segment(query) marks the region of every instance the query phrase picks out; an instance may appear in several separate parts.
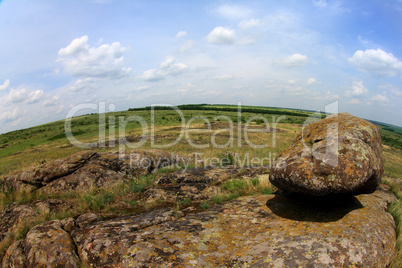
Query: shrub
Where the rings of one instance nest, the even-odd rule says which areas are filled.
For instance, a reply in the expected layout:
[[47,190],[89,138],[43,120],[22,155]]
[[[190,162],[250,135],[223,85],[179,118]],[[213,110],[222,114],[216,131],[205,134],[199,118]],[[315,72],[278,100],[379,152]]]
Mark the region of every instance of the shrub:
[[190,204],[192,200],[189,198],[185,198],[181,200],[180,199],[179,204],[181,206],[186,206]]
[[151,175],[146,175],[138,177],[135,177],[131,180],[130,180],[128,185],[130,192],[134,192],[134,193],[138,192],[142,192],[143,190],[154,182],[155,178],[155,174],[149,174]]
[[201,209],[205,210],[209,208],[210,206],[210,205],[207,201],[203,201],[200,205]]
[[213,196],[212,197],[212,201],[217,204],[219,204],[223,202],[224,200],[224,198],[222,194],[218,194]]
[[109,204],[113,203],[114,199],[114,194],[110,192],[103,190],[99,191],[93,191],[92,193],[86,194],[83,197],[84,201],[89,209],[94,210],[101,210],[107,206]]

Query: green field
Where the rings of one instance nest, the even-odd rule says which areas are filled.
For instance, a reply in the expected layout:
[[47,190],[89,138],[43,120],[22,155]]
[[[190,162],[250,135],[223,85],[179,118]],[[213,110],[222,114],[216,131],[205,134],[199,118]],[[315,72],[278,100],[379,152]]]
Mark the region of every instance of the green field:
[[[229,150],[241,154],[248,153],[252,156],[263,157],[269,152],[278,153],[290,145],[306,120],[314,112],[265,107],[241,106],[241,117],[237,113],[238,106],[233,105],[202,105],[179,105],[182,115],[172,108],[156,107],[152,117],[149,107],[111,113],[101,116],[97,114],[84,115],[72,118],[71,127],[73,136],[78,140],[85,143],[102,141],[102,136],[99,135],[99,120],[104,120],[105,136],[106,145],[101,148],[91,148],[99,151],[118,150],[117,145],[113,146],[109,142],[125,136],[135,140],[145,136],[149,139],[140,147],[144,149],[150,148],[151,124],[152,119],[155,125],[154,132],[155,141],[157,145],[169,144],[179,138],[182,127],[187,127],[194,130],[188,134],[191,142],[201,144],[210,144],[205,148],[195,150],[198,152],[203,153],[208,157],[217,156]],[[44,162],[63,157],[84,149],[73,146],[67,139],[65,133],[65,121],[59,121],[0,135],[0,177]],[[384,153],[386,157],[385,174],[394,177],[398,177],[402,174],[401,159],[402,137],[402,128],[379,125],[384,145]],[[268,131],[257,133],[248,131],[248,138],[254,144],[268,144],[268,148],[252,148],[244,139],[244,133],[238,133],[238,125],[249,123],[250,128],[266,129],[266,122],[268,122],[268,129],[274,127],[278,129],[277,133],[273,134]],[[194,149],[183,137],[176,145],[168,148],[171,152],[186,153],[194,153]],[[219,124],[228,130],[215,134],[215,141],[221,145],[229,144],[224,148],[214,148],[211,143],[211,138],[216,132],[214,125]],[[230,145],[227,137],[232,127],[234,140]],[[198,129],[208,128],[208,123],[212,126],[210,131],[196,131]],[[143,118],[143,126],[137,119]]]
[[[175,143],[164,150],[183,155],[198,153],[206,159],[221,159],[227,152],[236,153],[243,159],[255,159],[269,158],[268,161],[273,161],[276,155],[291,145],[305,122],[314,113],[309,111],[264,107],[242,106],[241,115],[237,113],[238,107],[234,105],[204,105],[181,105],[178,111],[169,107],[155,107],[153,114],[149,107],[133,109],[101,115],[93,114],[78,116],[71,119],[71,133],[79,142],[91,145],[89,149],[98,151],[113,151],[131,149],[126,146],[118,147],[122,138],[132,145],[142,149],[161,147]],[[12,173],[78,152],[88,149],[75,146],[66,138],[65,121],[62,120],[30,128],[11,132],[0,135],[0,180]],[[0,256],[15,239],[23,237],[30,228],[40,222],[74,216],[90,211],[111,213],[126,213],[119,210],[117,203],[126,203],[133,207],[133,213],[142,212],[138,208],[142,201],[132,199],[133,193],[141,192],[150,185],[158,174],[151,174],[123,184],[113,189],[103,189],[90,192],[73,192],[58,196],[39,196],[23,193],[0,193],[0,209],[12,202],[28,204],[36,199],[65,198],[77,203],[77,208],[73,211],[65,211],[52,215],[46,215],[27,225],[15,230],[12,236],[0,244]],[[401,198],[402,150],[402,128],[391,126],[376,122],[382,136],[384,157],[384,182],[390,185],[397,197]],[[247,194],[270,194],[273,190],[268,180],[255,179],[238,181],[228,181],[221,186],[221,193],[213,197],[211,201],[203,201],[198,209],[206,209],[213,205]],[[399,256],[402,256],[402,205],[400,200],[391,205],[389,210],[394,217],[397,224]],[[191,200],[182,200],[180,204],[176,204],[179,209],[190,205]],[[392,267],[399,267],[402,257],[397,257]],[[326,114],[317,114],[315,119],[324,118]],[[264,162],[263,165],[271,165],[271,162]],[[242,164],[233,162],[230,158],[230,164]],[[168,170],[160,172],[172,172]],[[151,208],[144,206],[146,210]]]

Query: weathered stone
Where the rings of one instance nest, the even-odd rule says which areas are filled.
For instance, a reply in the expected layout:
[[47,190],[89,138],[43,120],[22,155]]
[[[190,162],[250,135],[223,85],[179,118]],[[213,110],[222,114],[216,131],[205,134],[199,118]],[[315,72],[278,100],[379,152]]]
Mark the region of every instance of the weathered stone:
[[87,213],[82,215],[77,218],[76,223],[78,226],[83,227],[89,224],[98,220],[98,216],[94,213]]
[[183,157],[159,150],[138,150],[126,154],[123,160],[118,152],[111,152],[99,153],[88,151],[80,152],[61,160],[57,160],[34,167],[22,172],[15,173],[3,179],[1,187],[2,192],[11,191],[31,191],[39,189],[48,193],[65,191],[77,189],[85,189],[105,187],[109,186],[130,178],[146,174],[181,161],[186,161]]
[[146,228],[152,226],[171,220],[174,211],[167,208],[165,209],[157,210],[132,217],[126,217],[98,222],[88,225],[83,228],[74,230],[71,234],[78,248],[78,252],[83,262],[93,267],[124,267],[134,267],[141,264],[146,266],[152,264],[144,261],[150,257],[147,255],[147,251],[143,252],[138,252],[139,259],[135,260],[123,254],[128,250],[135,252],[135,242],[138,237],[137,232]]
[[391,215],[386,212],[387,205],[397,199],[391,193],[380,188],[373,193],[346,197],[342,199],[323,197],[308,197],[292,193],[263,196],[248,196],[239,198],[200,213],[191,214],[176,220],[174,210],[166,208],[133,216],[103,220],[89,221],[73,228],[70,235],[62,229],[66,222],[52,221],[41,224],[29,231],[25,240],[13,244],[8,250],[3,260],[3,268],[23,263],[23,267],[76,267],[80,264],[85,267],[252,267],[387,267],[393,256],[396,243],[395,224]]
[[379,131],[376,126],[369,122],[346,113],[332,115],[305,127],[297,137],[293,145],[281,153],[276,159],[270,173],[270,182],[280,189],[312,195],[320,196],[332,194],[350,193],[355,194],[373,192],[379,184],[383,171],[383,160],[381,138]]
[[258,175],[265,174],[269,172],[265,167],[261,167],[245,166],[241,168],[237,168],[233,166],[232,168],[215,168],[208,166],[206,167],[201,167],[195,168],[185,169],[170,173],[162,175],[156,182],[160,185],[181,184],[183,183],[186,184],[196,183],[201,184],[211,184],[222,183],[232,178],[242,178],[247,177],[252,178]]
[[53,199],[50,199],[41,201],[37,200],[32,203],[36,208],[38,208],[41,214],[47,214],[56,213],[62,211],[70,210],[74,208],[74,203],[68,200]]
[[190,215],[180,219],[172,220],[171,212],[166,209],[134,216],[97,222],[73,231],[72,236],[77,245],[79,254],[83,262],[94,267],[104,266],[109,267],[221,267],[300,267],[386,267],[394,253],[396,241],[395,226],[392,216],[385,211],[387,203],[396,200],[391,193],[378,189],[375,193],[358,195],[340,203],[335,199],[320,199],[320,202],[306,201],[297,197],[277,195],[242,197],[204,212]]
[[29,267],[80,267],[80,262],[78,257],[76,254],[76,248],[69,234],[62,229],[60,221],[56,220],[37,225],[28,232],[25,241],[25,252],[27,261],[26,266]]
[[166,174],[161,175],[156,181],[156,187],[147,190],[143,195],[143,199],[148,203],[152,203],[158,200],[163,200],[170,203],[174,203],[186,199],[198,202],[200,201],[209,199],[218,192],[219,187],[212,185],[215,184],[220,184],[230,179],[238,179],[246,177],[254,177],[268,172],[266,168],[260,167],[251,167],[223,169],[207,167],[205,168],[194,168],[181,170]]
[[60,220],[60,221],[62,229],[69,233],[75,228],[77,227],[77,225],[74,219],[72,218],[67,218]]
[[12,231],[17,228],[21,227],[25,224],[32,220],[37,216],[37,212],[31,207],[27,205],[19,205],[16,203],[12,203],[3,208],[0,214],[0,242],[4,239],[10,231]]
[[25,190],[29,191],[35,189],[40,188],[48,184],[57,179],[68,175],[72,173],[84,165],[84,163],[94,156],[95,152],[83,152],[71,156],[63,160],[57,160],[47,163],[41,165],[15,174],[5,178],[4,181],[3,191],[18,190],[18,191]]
[[3,268],[13,267],[14,268],[25,268],[26,266],[26,258],[25,253],[24,244],[23,240],[19,240],[15,242],[14,242],[7,250],[3,258],[2,265]]

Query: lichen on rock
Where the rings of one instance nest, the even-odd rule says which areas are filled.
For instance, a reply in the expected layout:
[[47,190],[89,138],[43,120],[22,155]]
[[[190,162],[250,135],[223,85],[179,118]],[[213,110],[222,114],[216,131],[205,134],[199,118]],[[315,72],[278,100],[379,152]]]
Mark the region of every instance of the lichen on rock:
[[278,155],[270,172],[270,182],[281,189],[293,192],[297,192],[309,195],[321,196],[333,194],[342,194],[347,193],[356,194],[373,192],[381,180],[383,172],[383,159],[381,138],[378,128],[369,122],[346,113],[332,115],[306,126],[297,137],[293,145]]

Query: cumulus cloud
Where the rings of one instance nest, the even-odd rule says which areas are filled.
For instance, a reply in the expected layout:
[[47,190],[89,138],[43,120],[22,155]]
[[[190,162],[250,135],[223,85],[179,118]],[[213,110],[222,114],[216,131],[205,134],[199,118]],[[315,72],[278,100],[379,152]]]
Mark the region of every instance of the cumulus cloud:
[[217,81],[221,81],[225,82],[231,80],[235,79],[234,78],[233,76],[228,74],[224,74],[224,75],[215,76],[213,79]]
[[258,19],[248,19],[250,20],[245,20],[241,21],[238,25],[240,29],[246,30],[248,29],[257,27],[261,25],[261,21]]
[[187,32],[185,31],[180,31],[176,34],[176,38],[180,38],[186,36],[187,34]]
[[175,59],[172,57],[168,57],[165,61],[161,63],[158,69],[151,69],[144,72],[144,73],[139,77],[145,80],[153,82],[165,79],[168,76],[176,76],[186,71],[189,68],[183,63],[176,63]]
[[279,65],[289,68],[297,67],[301,67],[307,64],[308,60],[309,60],[307,56],[296,53],[283,59],[278,61]]
[[59,97],[55,96],[51,96],[49,94],[43,102],[43,105],[46,106],[50,106],[57,105],[58,103]]
[[30,104],[32,104],[38,102],[42,99],[43,94],[43,90],[37,90],[30,92],[26,89],[24,88],[20,88],[18,89],[11,89],[10,92],[5,98],[6,103],[20,103],[24,102]]
[[379,85],[378,88],[379,89],[383,91],[389,92],[391,94],[397,96],[402,96],[402,91],[398,86],[390,84],[381,84],[383,85]]
[[0,122],[10,122],[19,118],[20,116],[19,112],[18,107],[15,107],[12,112],[4,112],[0,114]]
[[236,37],[235,30],[225,27],[219,26],[217,27],[216,27],[209,33],[207,37],[207,41],[210,43],[221,45],[230,45],[235,43],[236,41]]
[[361,104],[361,101],[357,99],[354,98],[350,100],[349,103],[352,104],[358,105]]
[[74,83],[70,88],[71,90],[76,92],[81,91],[89,90],[94,89],[97,85],[97,79],[93,78],[82,78],[84,79],[79,79],[74,82]]
[[373,49],[368,49],[364,51],[360,50],[356,51],[352,57],[348,59],[348,62],[356,68],[357,70],[370,73],[373,73],[380,76],[386,76],[390,77],[402,74],[402,61],[396,58],[392,53],[388,53],[380,49],[375,50]]
[[138,86],[140,87],[136,88],[136,91],[140,91],[139,92],[148,90],[151,88],[148,86]]
[[82,37],[74,39],[68,46],[59,50],[57,61],[64,64],[64,71],[73,76],[80,77],[93,77],[100,78],[117,79],[127,75],[132,68],[125,68],[123,54],[126,50],[126,48],[121,46],[120,42],[115,42],[111,44],[104,44],[98,47],[90,47],[88,43],[88,36],[82,36]]
[[179,49],[180,52],[186,52],[191,51],[194,46],[195,42],[191,40],[187,40]]
[[38,90],[31,92],[29,95],[28,99],[28,103],[33,104],[31,103],[35,103],[41,100],[43,95],[43,90]]
[[316,80],[318,79],[314,78],[309,78],[307,81],[307,85],[319,84],[320,82]]
[[[220,45],[248,45],[256,42],[260,38],[255,35],[251,29],[251,23],[248,25],[244,25],[248,23],[243,23],[245,24],[239,25],[240,29],[240,35],[237,34],[236,30],[226,27],[220,26],[216,27],[208,34],[206,38],[208,42],[213,44]],[[248,28],[241,28],[242,27],[250,27]]]
[[346,92],[346,96],[351,97],[349,96],[357,97],[362,96],[368,93],[368,89],[364,86],[362,81],[354,81],[353,84],[352,88]]
[[389,101],[389,99],[385,96],[379,94],[374,96],[371,99],[372,101],[380,103],[385,103]]
[[315,6],[320,7],[324,7],[328,5],[329,4],[325,1],[327,0],[314,0],[312,1]]
[[244,6],[238,5],[231,5],[225,4],[220,6],[219,6],[216,11],[217,14],[227,19],[243,19],[248,17],[252,15],[253,11],[250,9]]
[[8,79],[6,79],[4,83],[1,85],[0,86],[0,91],[4,91],[8,89],[10,84],[10,80]]
[[11,89],[10,93],[9,94],[6,99],[8,103],[16,103],[23,102],[27,97],[27,90],[23,88],[19,89]]

